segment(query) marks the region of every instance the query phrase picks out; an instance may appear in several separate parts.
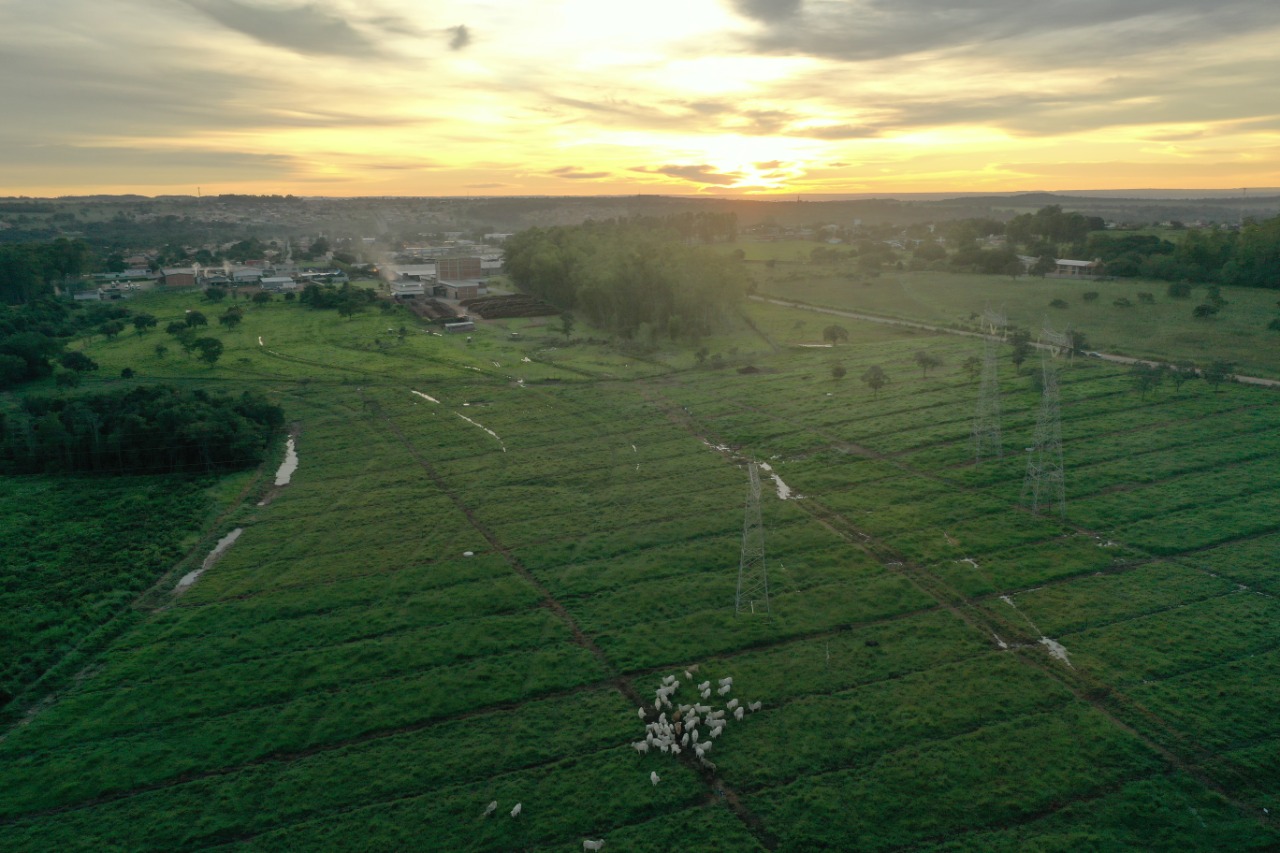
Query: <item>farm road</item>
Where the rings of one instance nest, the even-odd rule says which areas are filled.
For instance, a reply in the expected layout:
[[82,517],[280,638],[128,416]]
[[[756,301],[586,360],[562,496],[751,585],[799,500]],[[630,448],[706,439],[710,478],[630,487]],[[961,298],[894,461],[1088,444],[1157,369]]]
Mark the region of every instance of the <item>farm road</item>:
[[[750,295],[752,300],[791,308],[881,324],[982,339],[990,337],[981,333],[962,330],[905,320],[896,319],[844,310],[819,307],[792,301],[756,295]],[[1090,351],[1089,356],[1114,363],[1129,365],[1141,363],[1157,367],[1173,365],[1172,363],[1128,357],[1115,354]],[[1244,384],[1275,388],[1280,388],[1280,381],[1259,377],[1236,375],[1235,381]],[[1040,348],[1048,348],[1047,345],[1031,344]]]

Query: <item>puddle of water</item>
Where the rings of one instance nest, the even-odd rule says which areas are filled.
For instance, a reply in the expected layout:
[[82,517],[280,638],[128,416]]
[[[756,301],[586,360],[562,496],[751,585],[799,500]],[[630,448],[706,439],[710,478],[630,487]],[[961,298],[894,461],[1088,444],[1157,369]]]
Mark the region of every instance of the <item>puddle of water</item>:
[[1065,663],[1070,667],[1072,666],[1070,662],[1067,650],[1063,645],[1056,641],[1043,636],[1039,642],[1046,647],[1051,655]]
[[296,451],[294,439],[292,437],[288,439],[286,446],[286,456],[276,474],[274,485],[279,486],[288,485],[299,464],[299,460]]
[[196,582],[199,577],[212,566],[239,537],[244,529],[236,528],[218,541],[213,549],[206,557],[202,563],[200,568],[188,573],[181,578],[175,587],[174,592],[176,593],[184,591]]
[[439,404],[441,402],[433,397],[429,395],[419,391],[414,390],[410,392],[416,395],[433,403]]
[[454,412],[457,416],[488,433],[497,440],[504,453],[507,451],[505,445],[501,439],[496,433],[464,415]]
[[768,463],[762,462],[758,464],[760,469],[766,472],[774,481],[777,495],[780,500],[800,499],[804,496],[793,493],[793,491],[772,468]]

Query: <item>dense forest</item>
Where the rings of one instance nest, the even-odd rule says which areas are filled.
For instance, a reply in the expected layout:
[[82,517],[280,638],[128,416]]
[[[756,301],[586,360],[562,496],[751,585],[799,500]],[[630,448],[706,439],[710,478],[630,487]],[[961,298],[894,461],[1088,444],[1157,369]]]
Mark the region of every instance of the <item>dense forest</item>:
[[665,337],[695,340],[720,328],[745,291],[746,276],[739,260],[689,244],[693,239],[732,238],[732,221],[726,218],[700,226],[694,219],[649,218],[530,229],[511,237],[505,245],[505,268],[518,287],[567,311],[579,311],[594,324],[628,338]]
[[270,435],[283,426],[283,411],[255,393],[245,392],[236,397],[159,385],[133,388],[122,392],[79,396],[26,396],[19,411],[0,416],[0,471],[7,473],[104,473],[147,474],[228,471],[260,464]]

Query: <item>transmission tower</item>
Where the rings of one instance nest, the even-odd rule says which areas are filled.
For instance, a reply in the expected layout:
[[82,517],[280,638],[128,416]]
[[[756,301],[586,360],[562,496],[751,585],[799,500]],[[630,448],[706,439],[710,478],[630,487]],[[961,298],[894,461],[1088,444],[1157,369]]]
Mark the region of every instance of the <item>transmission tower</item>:
[[1059,390],[1057,372],[1049,367],[1046,359],[1042,362],[1043,378],[1043,392],[1035,430],[1034,446],[1028,449],[1028,460],[1021,500],[1025,503],[1029,500],[1032,512],[1038,514],[1042,508],[1051,509],[1056,504],[1058,514],[1065,519],[1066,513],[1062,450]]
[[735,614],[762,612],[769,615],[768,580],[764,544],[764,531],[760,503],[761,488],[757,463],[751,461],[748,465],[750,485],[746,501],[741,554],[735,602]]
[[980,462],[985,456],[1002,457],[1001,415],[996,344],[988,337],[984,342],[984,357],[978,406],[974,418],[972,437],[976,462]]

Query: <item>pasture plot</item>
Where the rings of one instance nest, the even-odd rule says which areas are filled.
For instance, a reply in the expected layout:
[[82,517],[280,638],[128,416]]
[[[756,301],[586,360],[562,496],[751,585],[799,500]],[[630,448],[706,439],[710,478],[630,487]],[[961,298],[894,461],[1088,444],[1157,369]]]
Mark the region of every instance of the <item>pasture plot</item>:
[[[614,691],[591,691],[525,703],[514,709],[493,711],[348,744],[334,745],[306,755],[272,760],[193,780],[183,780],[103,803],[91,804],[60,814],[25,819],[5,829],[11,838],[62,850],[97,844],[132,849],[176,849],[229,842],[315,818],[485,780],[554,763],[573,755],[587,756],[615,748],[634,734],[629,705]],[[491,796],[482,798],[458,825],[473,828],[483,825],[478,819]],[[563,721],[570,716],[593,720],[591,726],[567,726]],[[12,792],[23,802],[38,793],[22,787]],[[523,794],[531,810],[540,803],[537,791]]]
[[136,717],[93,723],[78,715],[59,714],[60,704],[0,745],[0,760],[5,761],[6,794],[21,787],[31,792],[26,810],[69,804],[198,775],[213,775],[230,768],[293,755],[533,698],[556,694],[602,681],[607,676],[590,653],[576,646],[560,645],[534,651],[498,655],[410,675],[355,683],[339,689],[300,693],[287,702],[246,708],[228,714],[156,725],[139,725]]
[[1031,712],[1017,719],[989,724],[973,732],[903,747],[866,766],[807,776],[788,785],[753,792],[746,801],[784,841],[779,850],[805,850],[855,847],[860,850],[888,850],[940,839],[958,832],[1020,820],[1115,784],[1152,774],[1164,765],[1158,755],[1088,706],[1074,701],[1056,710]]
[[1070,578],[1118,570],[1146,556],[1120,544],[1078,533],[1073,533],[1015,547],[971,552],[964,556],[930,564],[929,569],[962,594],[973,597],[1009,590],[1025,590],[1040,584],[1049,584]]
[[[1139,565],[1130,570],[1103,574],[1092,574],[1028,590],[1010,596],[1018,611],[1048,636],[1057,637],[1157,613],[1234,592],[1235,585],[1226,580],[1168,562],[1153,562]],[[993,600],[984,605],[994,610],[1010,606],[1005,602]]]
[[1207,503],[1217,503],[1255,494],[1265,495],[1280,483],[1280,457],[1252,459],[1244,469],[1234,466],[1189,474],[1119,492],[1112,492],[1072,503],[1072,519],[1092,529],[1125,524],[1152,518],[1163,518],[1183,510],[1197,508]]
[[1007,654],[990,653],[828,694],[812,694],[767,707],[749,718],[749,726],[729,728],[718,745],[724,748],[717,760],[721,773],[741,790],[752,791],[847,767],[872,767],[881,757],[913,744],[939,741],[981,729],[987,725],[1063,708],[1072,701],[1070,691],[1046,675]]
[[1280,605],[1273,599],[1249,592],[1233,591],[1228,593],[1152,614],[1119,621],[1113,624],[1064,635],[1058,638],[1070,651],[1074,665],[1094,672],[1113,686],[1127,688],[1149,681],[1169,678],[1185,672],[1244,656],[1262,653],[1275,647],[1280,637]]
[[[1148,684],[1136,685],[1129,693],[1139,702],[1218,757],[1218,764],[1225,771],[1233,763],[1220,755],[1229,751],[1245,749],[1280,739],[1280,680],[1276,667],[1280,654],[1273,646],[1257,653],[1223,661]],[[1272,768],[1267,775],[1274,779],[1276,771]],[[1248,778],[1257,774],[1238,771]]]
[[1272,595],[1280,594],[1280,575],[1276,570],[1276,555],[1280,553],[1280,534],[1268,534],[1254,539],[1230,543],[1205,551],[1177,558],[1182,562],[1222,576],[1236,582]]
[[1110,790],[1069,803],[1059,811],[1006,828],[968,833],[933,845],[915,848],[925,853],[1020,853],[1029,849],[1060,850],[1107,849],[1123,850],[1238,851],[1275,849],[1280,837],[1272,827],[1259,825],[1257,818],[1242,813],[1222,796],[1209,791],[1187,773],[1179,772],[1126,782]]
[[1115,528],[1111,535],[1156,554],[1168,555],[1191,551],[1231,542],[1235,540],[1275,532],[1280,511],[1280,485],[1270,483],[1267,489],[1245,497],[1238,497],[1210,506],[1201,506]]

